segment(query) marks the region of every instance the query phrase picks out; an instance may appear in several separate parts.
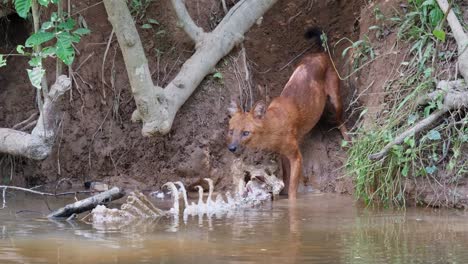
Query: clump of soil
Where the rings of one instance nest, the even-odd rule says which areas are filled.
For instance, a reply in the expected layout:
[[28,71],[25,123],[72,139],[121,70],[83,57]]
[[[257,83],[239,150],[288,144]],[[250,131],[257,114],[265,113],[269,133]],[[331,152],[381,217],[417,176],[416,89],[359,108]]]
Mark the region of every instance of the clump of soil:
[[[363,1],[321,1],[299,0],[295,1],[279,1],[246,36],[244,44],[249,77],[247,81],[233,70],[243,66],[239,47],[221,62],[216,70],[222,74],[223,78],[207,77],[178,113],[171,133],[163,137],[145,138],[140,134],[141,125],[131,123],[130,118],[135,106],[130,90],[127,73],[117,42],[113,39],[104,61],[104,55],[111,30],[104,7],[99,1],[72,1],[73,12],[78,12],[92,31],[77,47],[79,51],[72,68],[76,71],[73,90],[67,97],[63,106],[64,113],[56,145],[50,157],[41,162],[15,158],[5,158],[2,167],[8,176],[0,181],[21,185],[33,185],[55,181],[62,178],[73,178],[81,182],[98,179],[113,184],[126,185],[143,189],[154,189],[167,181],[181,179],[188,185],[204,177],[211,177],[216,181],[217,189],[231,185],[230,168],[235,156],[227,150],[224,140],[228,121],[227,108],[230,99],[250,91],[246,106],[255,100],[279,95],[302,54],[310,45],[302,36],[309,26],[319,26],[327,33],[330,46],[345,37],[355,39],[359,36],[359,17]],[[145,11],[146,16],[136,20],[153,75],[153,83],[163,86],[173,78],[183,63],[193,53],[193,44],[179,27],[169,1],[153,1]],[[341,138],[331,115],[326,114],[323,119],[304,141],[301,147],[304,158],[304,173],[314,185],[322,190],[343,192],[351,190],[351,183],[336,179],[343,175],[341,168],[345,159],[345,153],[340,146]],[[7,67],[0,68],[0,77],[3,85],[0,91],[0,127],[10,127],[26,118],[35,111],[34,92],[26,76],[27,59],[10,56]],[[219,1],[211,0],[185,1],[194,20],[207,31],[214,28],[224,14]],[[248,163],[270,162],[271,155],[259,152],[246,152],[240,157]],[[333,49],[333,56],[342,75],[348,70],[340,55],[346,45],[343,41]],[[351,82],[342,82],[343,101],[347,106],[355,89]],[[54,62],[48,59],[47,66],[49,84],[54,81]],[[149,18],[156,19],[160,24],[150,29],[139,28]],[[11,47],[2,42],[0,46],[0,53],[10,52]],[[104,63],[103,83],[101,69]],[[25,42],[19,39],[16,44]],[[234,1],[227,1],[230,6]]]

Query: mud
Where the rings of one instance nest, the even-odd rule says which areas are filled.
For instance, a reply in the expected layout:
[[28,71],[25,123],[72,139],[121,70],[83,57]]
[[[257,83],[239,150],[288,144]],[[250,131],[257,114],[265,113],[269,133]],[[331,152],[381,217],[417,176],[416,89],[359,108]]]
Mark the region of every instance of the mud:
[[[141,125],[131,123],[130,118],[135,105],[130,93],[128,78],[120,51],[114,36],[104,62],[104,55],[111,30],[103,4],[94,1],[72,1],[73,11],[83,17],[92,32],[77,47],[79,52],[73,65],[76,83],[63,106],[64,112],[56,145],[50,157],[41,162],[2,156],[0,166],[2,173],[1,183],[29,186],[47,183],[53,183],[62,178],[71,178],[79,184],[96,179],[112,184],[135,187],[142,189],[153,189],[170,180],[181,179],[187,185],[193,184],[203,177],[211,177],[219,189],[232,185],[231,166],[234,159],[240,158],[249,164],[256,164],[275,159],[274,155],[257,152],[246,152],[238,158],[227,150],[224,139],[228,120],[227,111],[229,100],[243,94],[247,108],[256,100],[279,95],[298,61],[294,59],[310,46],[303,38],[304,31],[311,26],[319,26],[327,33],[331,46],[344,36],[355,40],[359,35],[359,23],[360,11],[364,1],[357,0],[353,1],[279,1],[247,35],[244,43],[249,79],[245,80],[245,67],[240,46],[220,62],[216,70],[223,74],[221,79],[208,76],[178,113],[171,133],[163,137],[143,138],[140,133]],[[179,28],[169,1],[153,1],[146,10],[146,16],[136,21],[153,76],[154,83],[162,86],[174,77],[181,65],[193,53],[193,45],[183,31]],[[341,136],[335,126],[333,115],[326,113],[319,124],[303,142],[304,172],[314,187],[327,191],[352,192],[352,183],[341,178],[345,152],[340,146]],[[27,59],[19,57],[9,57],[7,67],[0,68],[0,127],[10,127],[30,116],[36,109],[34,101],[34,90],[26,76]],[[214,28],[224,14],[219,1],[209,0],[186,1],[190,12],[196,22],[206,30]],[[2,37],[0,44],[0,53],[10,53],[15,44],[23,43],[27,33],[27,24],[24,29],[16,28],[18,21],[5,22],[1,23],[13,23],[15,30],[22,38]],[[332,51],[341,75],[350,71],[341,59],[341,52],[346,45],[342,42]],[[342,82],[343,98],[347,107],[357,88],[349,80]],[[55,77],[53,59],[46,60],[49,84]],[[153,29],[141,29],[147,18],[156,19],[161,25],[153,25]],[[101,78],[103,60],[104,64],[104,83]],[[235,1],[227,1],[231,7]]]

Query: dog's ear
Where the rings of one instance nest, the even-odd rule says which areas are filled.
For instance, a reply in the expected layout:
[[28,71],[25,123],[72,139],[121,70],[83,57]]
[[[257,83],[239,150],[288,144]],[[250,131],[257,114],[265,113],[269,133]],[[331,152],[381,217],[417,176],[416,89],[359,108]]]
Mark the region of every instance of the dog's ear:
[[252,115],[256,118],[261,119],[263,118],[266,111],[266,106],[265,102],[261,101],[257,101],[259,102],[256,102],[251,111]]
[[232,99],[228,108],[228,112],[230,116],[232,116],[237,113],[242,111],[238,102],[236,101],[238,100]]

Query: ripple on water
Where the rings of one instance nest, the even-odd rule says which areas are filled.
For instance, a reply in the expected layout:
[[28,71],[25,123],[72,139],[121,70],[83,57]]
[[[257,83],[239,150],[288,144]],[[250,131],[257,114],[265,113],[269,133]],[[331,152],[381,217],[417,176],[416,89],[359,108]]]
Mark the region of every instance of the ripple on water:
[[18,194],[5,210],[0,210],[0,263],[198,263],[303,263],[307,262],[320,263],[465,263],[468,259],[468,228],[467,213],[461,211],[412,208],[405,210],[387,210],[367,209],[355,204],[351,197],[328,194],[310,194],[302,196],[294,206],[286,200],[275,201],[273,205],[253,210],[238,211],[228,216],[214,217],[189,217],[186,224],[180,219],[160,219],[150,223],[142,223],[120,229],[96,229],[91,226],[77,222],[55,222],[37,218],[38,213],[16,214],[16,210],[33,210],[48,213],[46,205],[35,197]]

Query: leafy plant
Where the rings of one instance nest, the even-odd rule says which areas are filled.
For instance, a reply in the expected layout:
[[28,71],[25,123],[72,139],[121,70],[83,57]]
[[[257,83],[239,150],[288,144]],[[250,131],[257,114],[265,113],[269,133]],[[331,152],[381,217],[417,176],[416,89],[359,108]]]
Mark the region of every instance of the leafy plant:
[[[40,89],[41,78],[45,75],[45,70],[42,66],[42,60],[51,57],[56,57],[69,66],[74,60],[76,54],[72,43],[78,43],[81,39],[81,37],[90,33],[90,30],[86,28],[77,28],[75,19],[70,18],[64,18],[55,13],[51,14],[49,21],[43,23],[38,31],[28,37],[24,45],[17,45],[17,53],[30,57],[29,64],[33,69],[27,69],[29,78],[33,86]],[[15,0],[15,8],[17,12],[21,17],[26,18],[32,6],[32,0]],[[46,7],[50,4],[56,4],[58,0],[38,0],[39,4]],[[3,57],[0,57],[0,66],[6,65]],[[37,48],[45,44],[50,44],[42,49]]]
[[151,2],[153,0],[131,0],[129,4],[129,8],[132,15],[134,17],[138,20],[141,20],[146,14],[146,10]]
[[223,78],[224,78],[221,72],[217,71],[213,74],[213,78],[216,79],[222,83],[223,82]]
[[6,66],[6,59],[2,56],[4,55],[0,55],[0,67]]
[[[370,42],[369,38],[365,35],[364,39],[361,39],[354,42],[346,38],[341,40],[347,40],[352,44],[348,47],[343,50],[342,55],[343,58],[347,56],[348,53],[351,53],[351,57],[353,62],[353,68],[355,69],[370,59],[374,59],[376,54]],[[342,41],[340,40],[335,44],[335,46]]]
[[[385,159],[378,161],[373,161],[368,158],[369,155],[378,152],[398,135],[443,106],[443,96],[434,99],[424,107],[418,107],[417,100],[420,95],[433,91],[435,85],[433,77],[437,74],[436,69],[431,66],[438,60],[452,55],[448,54],[439,55],[436,51],[436,42],[445,40],[445,32],[442,35],[444,15],[434,0],[410,0],[409,12],[405,14],[400,18],[391,18],[399,27],[398,33],[399,39],[411,43],[409,60],[402,63],[399,70],[400,74],[399,79],[387,82],[385,102],[387,106],[382,112],[372,128],[361,128],[355,131],[356,137],[348,151],[347,171],[354,177],[356,185],[356,195],[367,203],[377,202],[387,206],[394,205],[405,206],[405,184],[410,178],[429,177],[433,180],[440,182],[444,181],[451,184],[467,175],[468,166],[466,162],[468,155],[462,151],[467,147],[468,117],[461,111],[456,111],[443,119],[435,127],[423,134],[410,136],[405,139],[403,144],[394,146]],[[440,172],[451,173],[450,177],[438,175]],[[354,51],[360,43],[348,48]]]

